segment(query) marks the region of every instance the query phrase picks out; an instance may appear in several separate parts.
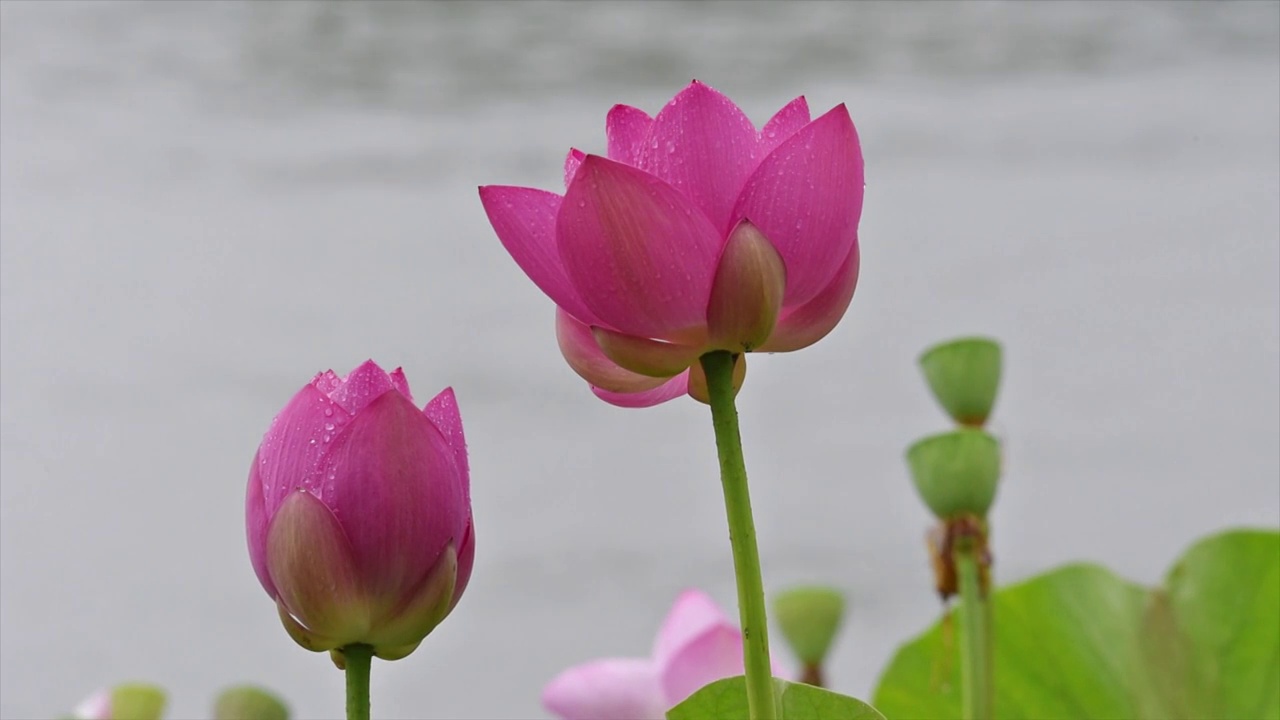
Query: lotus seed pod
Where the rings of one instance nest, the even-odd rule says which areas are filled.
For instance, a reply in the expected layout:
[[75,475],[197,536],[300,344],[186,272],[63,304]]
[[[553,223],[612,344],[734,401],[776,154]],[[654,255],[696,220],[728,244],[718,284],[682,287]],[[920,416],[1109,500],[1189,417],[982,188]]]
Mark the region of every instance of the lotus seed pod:
[[264,689],[252,686],[236,686],[224,690],[216,699],[214,709],[214,720],[288,720],[289,716],[288,708],[278,697]]
[[921,355],[919,362],[926,379],[935,397],[950,416],[959,424],[971,427],[982,427],[991,413],[996,397],[1002,369],[1002,354],[1000,345],[993,340],[975,337],[958,339],[933,346]]
[[812,586],[790,588],[774,597],[774,613],[783,635],[795,655],[805,666],[821,666],[840,627],[845,607],[845,599],[841,592],[832,587]]
[[985,518],[995,496],[1001,463],[999,443],[994,437],[981,430],[963,429],[931,436],[914,443],[907,451],[907,457],[914,483],[922,499],[939,519],[948,519],[959,515],[970,514]]

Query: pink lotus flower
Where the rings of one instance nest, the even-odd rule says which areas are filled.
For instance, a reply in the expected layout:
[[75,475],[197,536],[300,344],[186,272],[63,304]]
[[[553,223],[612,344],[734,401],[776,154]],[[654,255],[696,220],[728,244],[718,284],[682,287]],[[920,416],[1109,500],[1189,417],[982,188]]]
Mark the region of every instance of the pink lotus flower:
[[105,688],[99,690],[79,703],[73,711],[72,716],[75,720],[112,720],[112,704],[111,691]]
[[[524,187],[486,186],[479,189],[483,205],[499,238],[520,267],[557,305],[557,338],[567,362],[607,402],[630,407],[652,406],[687,393],[706,401],[705,379],[696,360],[705,352],[792,351],[811,345],[829,333],[842,317],[854,293],[859,267],[857,232],[863,197],[863,161],[855,128],[843,104],[812,121],[803,96],[788,103],[758,131],[732,100],[695,80],[653,117],[629,105],[616,105],[607,116],[608,158],[571,150],[565,162],[565,195]],[[741,385],[746,363],[739,358],[734,384]]]
[[333,650],[335,663],[342,664],[341,647],[357,643],[372,645],[377,656],[390,660],[406,656],[451,611],[468,583],[474,556],[468,465],[460,414],[452,390],[447,388],[418,411],[404,375],[399,368],[390,375],[370,360],[341,380],[331,371],[321,373],[299,391],[275,419],[262,442],[250,472],[246,502],[248,544],[253,567],[264,588],[277,604],[280,618],[293,639],[311,651]]
[[[553,679],[543,691],[543,703],[547,710],[563,720],[662,720],[669,709],[680,703],[698,689],[714,681],[743,674],[743,638],[738,625],[730,621],[710,597],[698,590],[688,590],[680,595],[662,625],[649,658],[615,658],[598,660],[570,668]],[[774,676],[787,677],[775,661]]]

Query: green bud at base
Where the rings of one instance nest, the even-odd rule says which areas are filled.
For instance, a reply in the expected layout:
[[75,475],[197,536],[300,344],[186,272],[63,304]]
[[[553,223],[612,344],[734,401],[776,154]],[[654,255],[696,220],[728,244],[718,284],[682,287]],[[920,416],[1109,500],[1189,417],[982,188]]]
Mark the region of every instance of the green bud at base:
[[288,720],[289,716],[288,708],[278,697],[264,689],[252,686],[236,686],[225,690],[217,697],[214,707],[214,720]]
[[982,430],[963,429],[927,437],[917,442],[908,449],[906,455],[914,483],[923,501],[938,518],[944,520],[959,515],[972,514],[984,519],[995,497],[1001,462],[999,442],[992,436]]
[[792,650],[805,666],[813,668],[815,678],[820,678],[820,667],[840,627],[845,607],[844,595],[834,588],[818,586],[807,586],[788,589],[774,597],[774,614],[784,637]]
[[921,355],[919,363],[934,396],[956,423],[969,427],[982,427],[991,413],[996,397],[1002,369],[1002,347],[992,339],[974,337],[953,340],[933,346]]

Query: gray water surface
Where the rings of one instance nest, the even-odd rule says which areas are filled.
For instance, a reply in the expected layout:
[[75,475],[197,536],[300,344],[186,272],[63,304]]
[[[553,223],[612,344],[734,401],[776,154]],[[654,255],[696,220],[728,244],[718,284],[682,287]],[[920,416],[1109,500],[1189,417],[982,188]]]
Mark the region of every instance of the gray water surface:
[[707,408],[689,399],[638,412],[598,402],[558,356],[551,305],[510,260],[488,226],[475,187],[490,183],[559,188],[565,149],[603,150],[605,111],[618,101],[653,111],[694,77],[727,92],[758,122],[801,92],[817,111],[848,102],[868,159],[861,281],[848,316],[828,339],[800,353],[754,357],[740,406],[768,588],[804,581],[834,582],[851,593],[853,612],[828,670],[837,689],[866,696],[897,644],[938,617],[922,541],[929,519],[910,489],[901,452],[916,437],[946,428],[913,363],[926,344],[964,333],[992,334],[1005,342],[1007,372],[995,418],[1008,464],[993,522],[998,577],[1010,581],[1073,559],[1094,559],[1149,583],[1197,536],[1230,526],[1280,523],[1280,3],[648,3],[5,3],[0,4],[0,434],[0,717],[55,717],[101,684],[143,677],[173,690],[170,718],[200,718],[219,686],[255,680],[282,692],[302,718],[333,718],[342,710],[342,674],[286,637],[246,558],[242,524],[245,472],[270,418],[317,369],[349,370],[366,358],[404,367],[419,397],[455,386],[469,438],[479,553],[471,586],[456,612],[408,659],[374,667],[374,714],[387,718],[537,718],[541,685],[563,667],[598,656],[642,654],[679,589],[699,585],[733,609],[732,570]]

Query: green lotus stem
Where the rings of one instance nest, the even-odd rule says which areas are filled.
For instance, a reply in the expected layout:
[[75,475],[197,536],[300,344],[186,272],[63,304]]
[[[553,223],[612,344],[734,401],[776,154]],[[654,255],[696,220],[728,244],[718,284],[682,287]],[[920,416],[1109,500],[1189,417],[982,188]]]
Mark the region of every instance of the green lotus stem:
[[776,720],[778,713],[774,702],[772,673],[767,632],[766,609],[761,572],[734,396],[732,377],[735,357],[727,351],[715,351],[702,356],[700,361],[706,377],[720,466],[736,576],[740,617],[744,638],[744,661],[749,715],[752,720]]
[[957,548],[954,555],[961,600],[961,633],[963,648],[961,660],[963,716],[966,720],[991,720],[993,716],[993,697],[994,693],[989,606],[985,591],[981,586],[981,577],[975,552],[969,548]]
[[365,644],[352,644],[344,647],[347,702],[347,720],[370,720],[370,676],[373,647]]

